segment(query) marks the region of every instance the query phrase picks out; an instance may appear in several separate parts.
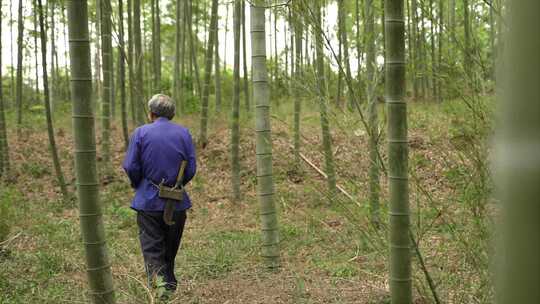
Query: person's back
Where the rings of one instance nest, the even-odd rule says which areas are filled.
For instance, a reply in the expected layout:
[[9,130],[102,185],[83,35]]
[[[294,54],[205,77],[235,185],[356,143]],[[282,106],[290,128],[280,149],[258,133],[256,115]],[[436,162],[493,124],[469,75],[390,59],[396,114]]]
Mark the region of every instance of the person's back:
[[[132,182],[132,186],[137,190],[131,207],[136,210],[153,211],[163,211],[165,201],[158,196],[158,186],[162,181],[166,185],[174,186],[182,159],[186,160],[188,165],[184,174],[183,184],[188,183],[194,176],[196,169],[196,163],[194,146],[191,135],[187,129],[170,121],[164,117],[159,117],[153,123],[142,126],[134,131],[131,141],[138,146],[128,150],[124,164],[125,169]],[[186,193],[182,202],[176,206],[176,210],[183,210],[191,207],[190,197]]]
[[[137,223],[139,227],[139,236],[149,282],[160,276],[165,283],[165,288],[172,291],[176,289],[177,280],[174,274],[174,262],[180,243],[187,215],[185,211],[191,207],[191,201],[187,193],[183,191],[183,198],[178,201],[160,197],[159,189],[161,185],[175,188],[177,178],[182,161],[187,162],[181,183],[183,187],[194,177],[196,170],[196,160],[194,144],[188,129],[170,121],[175,115],[175,105],[168,96],[157,94],[149,102],[149,110],[152,123],[141,126],[133,132],[123,165],[132,185],[136,192],[131,207],[137,211]],[[169,202],[175,204],[175,210],[171,219],[165,221],[164,216],[165,205]]]

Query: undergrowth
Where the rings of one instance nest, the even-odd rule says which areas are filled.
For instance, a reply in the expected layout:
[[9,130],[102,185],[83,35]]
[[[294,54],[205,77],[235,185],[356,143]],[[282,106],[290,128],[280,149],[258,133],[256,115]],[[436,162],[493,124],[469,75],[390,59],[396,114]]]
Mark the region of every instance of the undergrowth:
[[[273,121],[274,167],[282,253],[282,268],[277,272],[268,272],[261,266],[259,212],[256,196],[254,137],[252,117],[241,112],[242,201],[233,201],[230,197],[228,109],[221,114],[213,113],[208,148],[198,151],[199,173],[189,187],[195,206],[190,210],[176,269],[181,283],[171,303],[353,303],[389,303],[388,294],[386,219],[387,203],[386,180],[382,174],[381,229],[376,229],[370,224],[367,196],[368,174],[367,135],[356,114],[348,112],[330,113],[338,182],[356,199],[352,201],[344,196],[326,197],[324,180],[305,163],[296,169],[290,145],[292,138],[292,103],[282,99],[275,108]],[[443,104],[410,103],[410,157],[412,229],[430,274],[435,280],[439,297],[450,303],[489,303],[492,295],[489,270],[491,218],[496,212],[488,198],[491,190],[486,156],[488,152],[486,140],[490,133],[489,125],[472,124],[467,108],[459,101],[450,101]],[[84,260],[76,205],[63,202],[55,181],[48,152],[44,121],[39,112],[31,111],[21,138],[11,129],[9,135],[13,172],[18,184],[4,184],[0,189],[0,289],[1,303],[19,303],[84,302],[87,290]],[[134,212],[129,207],[132,192],[120,167],[124,149],[119,145],[113,151],[114,172],[112,180],[103,181],[100,196],[118,303],[149,303],[156,294],[146,289]],[[74,193],[73,164],[69,105],[57,105],[55,117],[58,145],[70,191]],[[309,100],[304,100],[302,152],[316,165],[323,168],[318,114]],[[414,261],[414,282],[416,303],[433,303],[431,293],[415,256]],[[184,116],[177,119],[197,134],[197,116]],[[113,131],[113,140],[122,143],[120,129],[118,125]],[[381,156],[385,159],[384,133],[381,139]],[[10,112],[8,125],[13,126],[13,116]]]

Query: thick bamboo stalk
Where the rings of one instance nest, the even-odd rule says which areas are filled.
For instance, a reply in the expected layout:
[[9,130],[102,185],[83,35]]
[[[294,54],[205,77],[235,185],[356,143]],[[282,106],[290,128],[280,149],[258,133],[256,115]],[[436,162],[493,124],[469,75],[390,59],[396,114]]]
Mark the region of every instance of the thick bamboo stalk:
[[110,264],[105,239],[105,233],[99,200],[98,177],[96,165],[96,149],[94,123],[94,118],[92,108],[92,93],[90,57],[90,44],[88,30],[88,23],[87,2],[82,0],[70,0],[68,4],[68,10],[71,80],[74,137],[75,147],[75,163],[81,230],[85,252],[88,278],[90,289],[90,296],[94,304],[114,304],[115,300]]
[[254,103],[255,103],[257,175],[257,193],[260,206],[262,237],[262,255],[265,259],[266,265],[270,268],[277,268],[280,264],[279,233],[277,212],[274,200],[274,189],[272,163],[272,149],[270,115],[270,108],[268,74],[266,52],[265,11],[264,5],[266,4],[264,0],[257,0],[252,2],[250,12],[251,22],[252,79]]
[[388,150],[390,222],[390,291],[392,304],[412,304],[411,247],[409,236],[410,217],[409,212],[408,173],[407,105],[404,98],[405,94],[405,46],[404,35],[405,31],[404,12],[404,0],[387,0],[385,5],[386,41],[387,50],[386,55],[386,83],[385,88],[388,118]]
[[504,40],[506,45],[502,68],[505,68],[504,83],[500,97],[498,123],[496,134],[496,173],[497,195],[502,205],[502,215],[499,259],[496,264],[498,269],[498,304],[540,304],[540,223],[538,219],[540,213],[540,206],[538,198],[540,197],[540,156],[538,148],[540,144],[540,92],[538,84],[540,83],[540,37],[537,32],[540,27],[538,15],[540,11],[540,2],[536,0],[514,0],[508,2],[507,13],[509,28]]

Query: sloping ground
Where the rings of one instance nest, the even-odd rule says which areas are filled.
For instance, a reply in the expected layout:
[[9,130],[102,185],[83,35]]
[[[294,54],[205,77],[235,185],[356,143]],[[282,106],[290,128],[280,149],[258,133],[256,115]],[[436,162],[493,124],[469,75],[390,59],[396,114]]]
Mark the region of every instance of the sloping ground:
[[[259,253],[259,220],[255,189],[255,148],[251,126],[243,126],[241,146],[243,200],[237,203],[230,200],[229,132],[226,122],[218,120],[212,127],[209,146],[204,151],[198,151],[199,171],[189,190],[195,205],[190,212],[181,250],[177,259],[177,273],[181,279],[181,286],[171,303],[386,303],[388,299],[388,277],[386,273],[387,249],[384,230],[376,231],[369,224],[366,198],[368,161],[365,135],[357,122],[343,121],[340,128],[334,128],[334,154],[340,183],[358,199],[354,203],[339,195],[328,202],[324,195],[325,183],[316,172],[304,164],[301,171],[292,170],[294,163],[290,146],[290,129],[284,121],[277,119],[273,122],[276,193],[276,203],[279,207],[282,244],[282,269],[277,272],[269,272],[263,268]],[[2,189],[0,199],[13,205],[12,239],[0,255],[0,303],[85,303],[86,282],[77,213],[74,204],[61,202],[50,163],[45,130],[35,127],[18,138],[10,132],[11,155],[14,169],[13,180],[18,182]],[[483,265],[478,259],[484,255],[483,241],[475,232],[463,241],[463,235],[470,230],[468,207],[454,201],[462,195],[448,177],[449,163],[458,168],[455,179],[473,174],[460,164],[446,133],[419,126],[411,131],[411,163],[418,186],[411,186],[411,204],[414,210],[413,222],[428,268],[439,286],[438,291],[447,303],[482,303],[485,274],[478,271]],[[103,179],[101,194],[109,248],[119,303],[151,303],[155,294],[145,289],[145,281],[134,215],[128,204],[132,194],[120,166],[123,156],[123,148],[119,130],[114,130],[114,176]],[[321,142],[318,127],[309,121],[317,115],[310,113],[305,120],[303,153],[322,169],[323,160],[317,143]],[[58,144],[70,190],[74,192],[72,143],[69,128],[65,121],[57,132]],[[415,297],[417,303],[429,303],[431,297],[422,273],[415,263]],[[196,129],[196,119],[188,119],[183,123]]]

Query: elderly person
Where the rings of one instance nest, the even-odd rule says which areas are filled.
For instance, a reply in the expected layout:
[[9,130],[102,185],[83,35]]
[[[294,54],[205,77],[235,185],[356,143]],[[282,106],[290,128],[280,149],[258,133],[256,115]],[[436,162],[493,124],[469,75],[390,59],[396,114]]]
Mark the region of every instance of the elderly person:
[[173,187],[176,183],[180,165],[183,161],[188,161],[181,182],[184,186],[194,177],[196,170],[196,160],[194,144],[188,129],[171,121],[175,114],[175,105],[171,98],[165,95],[159,94],[152,97],[148,103],[150,123],[137,128],[132,134],[123,167],[128,176],[132,186],[136,191],[131,208],[137,211],[137,223],[139,227],[139,236],[147,274],[150,283],[159,276],[168,291],[174,291],[178,283],[174,273],[175,258],[180,244],[186,220],[186,210],[191,207],[191,200],[184,190],[182,201],[174,201],[173,224],[169,225],[165,223],[163,216],[166,200],[159,197],[159,184]]

